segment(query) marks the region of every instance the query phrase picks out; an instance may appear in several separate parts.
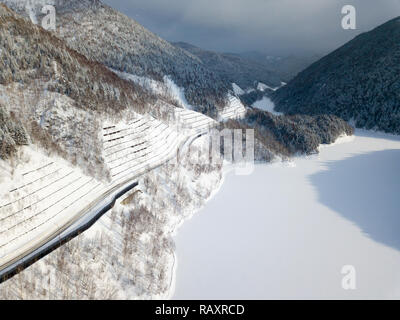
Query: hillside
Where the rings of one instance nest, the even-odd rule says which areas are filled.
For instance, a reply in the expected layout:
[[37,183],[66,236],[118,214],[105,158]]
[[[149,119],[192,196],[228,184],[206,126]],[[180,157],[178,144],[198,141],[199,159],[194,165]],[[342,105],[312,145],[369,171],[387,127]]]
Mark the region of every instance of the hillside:
[[[88,221],[94,223],[103,209],[108,211],[116,197],[130,191],[141,177],[175,157],[177,152],[190,137],[196,137],[214,123],[212,119],[194,111],[177,108],[129,81],[122,79],[103,65],[89,60],[66,45],[64,41],[19,16],[0,3],[0,46],[1,50],[0,91],[0,282],[34,262],[44,254],[60,245],[82,227],[86,228]],[[142,248],[141,232],[126,239],[123,234],[131,234],[132,229],[123,229],[124,233],[115,232],[109,242],[116,249],[110,262],[105,262],[109,269],[91,272],[91,276],[103,274],[97,281],[106,284],[105,275],[114,277],[121,287],[128,282],[123,278],[119,279],[126,269],[128,278],[135,274],[129,267],[136,264],[120,263],[117,271],[113,270],[116,255],[122,260],[120,248],[137,245]],[[169,233],[164,219],[154,236],[163,243],[155,243],[156,251],[141,250],[149,262],[145,269],[169,270],[169,263],[159,253],[165,241],[169,241]],[[171,215],[171,224],[184,217],[181,210],[175,219],[178,198],[184,208],[191,203],[186,198],[185,182],[180,182],[171,201],[175,206],[174,210],[165,207],[165,202],[151,195],[151,203],[163,204],[166,213]],[[185,176],[199,193],[198,180],[204,180],[206,191],[211,188],[209,176],[219,177],[220,168],[209,169],[212,173],[205,178],[200,177],[205,169],[191,167],[196,174]],[[146,235],[154,225],[146,224],[154,213],[147,210],[139,214],[136,204],[129,219],[143,219],[143,224],[135,223]],[[66,275],[71,279],[66,286],[67,290],[75,286],[72,272]],[[85,247],[79,247],[77,255],[92,254],[92,250],[85,251]],[[168,170],[168,178],[181,170],[177,163],[174,170]],[[169,278],[159,284],[168,289]],[[164,120],[155,118],[157,111],[160,119],[164,109]],[[49,286],[56,283],[47,276]],[[45,289],[35,294],[49,294]],[[195,201],[201,202],[202,193]],[[126,212],[121,212],[119,217],[126,216]],[[171,193],[171,187],[167,186],[166,191]],[[125,223],[118,219],[118,226]],[[139,257],[134,261],[144,261]],[[100,244],[100,238],[94,242]],[[157,208],[158,217],[161,211]]]
[[334,114],[348,121],[353,120],[358,128],[376,129],[390,133],[400,134],[400,17],[398,17],[382,25],[371,31],[360,35],[340,48],[318,61],[302,72],[287,85],[276,92],[273,96],[277,111],[281,111],[291,114],[299,113],[310,114]]
[[48,32],[17,15],[0,3],[0,84],[1,126],[2,146],[9,145],[8,151],[3,153],[3,158],[11,154],[15,145],[26,144],[28,137],[24,138],[22,133],[26,131],[30,141],[49,152],[54,152],[72,162],[81,163],[85,168],[91,166],[101,167],[103,162],[99,149],[101,145],[98,135],[101,117],[113,117],[128,109],[137,113],[146,113],[151,107],[155,100],[154,96],[132,83],[122,79],[101,64],[88,60],[83,56],[66,46],[64,42]]
[[333,143],[340,137],[344,135],[351,136],[354,134],[354,129],[347,123],[343,120],[335,116],[330,115],[310,116],[305,115],[285,116],[278,116],[262,110],[254,109],[248,111],[245,117],[241,119],[232,119],[221,125],[221,128],[242,129],[254,129],[256,141],[255,144],[255,157],[257,161],[271,161],[270,154],[289,158],[300,154],[304,154],[308,155],[318,153],[320,145]]
[[200,106],[203,112],[213,110],[215,106],[224,106],[226,96],[230,87],[230,83],[213,72],[198,59],[183,50],[172,45],[151,32],[130,18],[97,0],[54,0],[50,1],[38,0],[31,1],[27,0],[1,0],[11,8],[22,15],[29,16],[25,7],[28,2],[34,3],[30,8],[38,17],[44,16],[40,13],[43,4],[55,4],[57,12],[57,36],[65,40],[68,45],[91,60],[100,62],[110,68],[139,76],[151,77],[156,80],[163,80],[163,76],[169,76],[180,87],[185,88],[185,96],[189,103],[195,106]]
[[226,79],[231,83],[235,83],[244,89],[257,87],[257,84],[260,82],[272,87],[277,87],[281,85],[281,80],[279,76],[264,65],[255,61],[241,57],[237,55],[225,53],[219,53],[205,50],[184,42],[172,43],[177,47],[184,49],[200,59],[203,63],[216,72],[224,79]]

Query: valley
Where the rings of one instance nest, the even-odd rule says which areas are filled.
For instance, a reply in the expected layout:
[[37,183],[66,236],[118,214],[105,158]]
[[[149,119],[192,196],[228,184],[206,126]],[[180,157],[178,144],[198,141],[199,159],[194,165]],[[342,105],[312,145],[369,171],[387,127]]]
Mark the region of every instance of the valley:
[[[193,39],[164,38],[137,22],[135,16],[141,19],[131,2],[120,12],[99,0],[0,0],[0,299],[101,300],[220,299],[400,299],[399,185],[400,159],[400,98],[399,63],[400,17],[393,18],[345,43],[324,57],[312,53],[313,39],[308,40],[292,53],[287,41],[275,34],[282,21],[265,31],[261,42],[254,32],[233,54],[229,50],[213,51],[189,43],[206,43],[205,36],[221,42],[242,39],[237,29],[207,24]],[[52,28],[43,28],[39,23],[44,5],[48,5],[54,15]],[[261,45],[264,40],[271,46],[262,52],[254,52],[246,44]],[[224,24],[235,12],[223,8],[219,23]],[[159,17],[173,13],[156,9]],[[160,313],[170,314],[172,310],[159,309]],[[170,25],[167,32],[179,32]],[[294,27],[289,36],[300,32]],[[237,2],[231,9],[241,8]]]

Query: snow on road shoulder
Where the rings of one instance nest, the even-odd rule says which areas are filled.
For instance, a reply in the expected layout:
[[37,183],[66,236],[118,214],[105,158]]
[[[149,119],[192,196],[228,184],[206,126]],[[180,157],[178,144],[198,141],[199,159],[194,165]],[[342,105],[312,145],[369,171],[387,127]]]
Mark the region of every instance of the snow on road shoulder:
[[12,174],[7,173],[7,169],[1,171],[2,180],[6,176],[11,176],[12,179],[7,179],[1,183],[0,222],[0,265],[4,264],[20,251],[17,250],[30,244],[34,245],[35,241],[51,230],[58,227],[58,223],[72,217],[94,197],[94,191],[104,184],[92,178],[87,176],[79,169],[70,165],[66,161],[56,157],[49,158],[29,145],[20,149],[21,158],[25,160],[12,169]]

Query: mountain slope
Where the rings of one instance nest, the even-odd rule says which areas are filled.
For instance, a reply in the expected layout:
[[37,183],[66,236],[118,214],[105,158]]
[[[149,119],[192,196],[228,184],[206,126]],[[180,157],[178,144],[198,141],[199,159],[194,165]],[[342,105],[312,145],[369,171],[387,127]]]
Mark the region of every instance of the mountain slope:
[[[68,45],[91,60],[98,61],[110,68],[140,76],[150,77],[157,80],[162,80],[165,75],[171,77],[178,86],[185,88],[185,95],[189,103],[196,106],[202,106],[204,111],[212,109],[216,106],[223,106],[231,84],[213,72],[198,59],[181,49],[177,48],[149,31],[133,20],[97,0],[33,0],[30,10],[40,17],[43,4],[54,4],[57,11],[57,36],[65,40]],[[25,7],[29,0],[1,0],[11,8],[22,15],[29,16]]]
[[376,129],[400,135],[400,16],[369,32],[360,35],[340,48],[318,61],[302,72],[286,86],[277,91],[272,97],[276,105],[276,110],[292,114],[298,113],[313,114],[334,114],[346,120],[354,120],[357,127],[363,127],[369,129]]
[[86,167],[92,165],[101,167],[103,162],[100,150],[102,144],[99,137],[100,119],[106,117],[114,117],[124,110],[141,113],[148,112],[156,98],[144,91],[141,87],[122,79],[101,64],[88,60],[80,54],[66,46],[64,42],[50,33],[22,18],[0,3],[0,84],[1,124],[2,136],[0,144],[12,146],[3,155],[7,156],[15,145],[25,144],[28,138],[22,137],[25,129],[32,142],[43,147],[47,152],[53,151],[73,162],[79,163]]
[[146,95],[141,88],[121,79],[101,64],[96,62],[90,61],[80,54],[71,49],[62,41],[48,32],[21,18],[2,4],[0,10],[0,31],[1,35],[0,42],[1,47],[0,56],[0,83],[6,85],[15,82],[22,84],[39,86],[45,82],[46,89],[55,92],[66,95],[77,102],[76,106],[86,109],[111,111],[109,103],[113,102],[112,106],[113,110],[125,109],[128,104],[133,103],[139,111],[145,102],[137,99],[139,95]]
[[279,76],[262,64],[233,54],[220,53],[204,50],[190,44],[182,42],[172,43],[177,47],[181,48],[191,53],[199,59],[210,68],[220,74],[222,78],[227,79],[232,83],[235,83],[245,89],[252,87],[260,82],[272,87],[277,87],[281,85],[281,80]]

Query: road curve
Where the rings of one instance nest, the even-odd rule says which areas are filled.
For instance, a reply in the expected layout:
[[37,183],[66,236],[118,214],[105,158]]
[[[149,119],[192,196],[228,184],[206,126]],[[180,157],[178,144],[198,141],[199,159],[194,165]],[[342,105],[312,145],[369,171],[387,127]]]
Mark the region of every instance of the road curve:
[[[137,179],[144,174],[161,166],[174,157],[175,155],[166,158],[164,161],[120,183],[101,195],[84,208],[74,216],[66,221],[62,226],[55,225],[54,228],[34,239],[28,244],[18,249],[17,252],[13,252],[10,258],[4,257],[0,263],[0,283],[1,283],[11,278],[61,246],[87,230],[115,205],[115,202],[138,185]],[[208,129],[203,132],[197,132],[193,135],[186,137],[178,147],[176,155],[179,159],[181,151],[186,149],[198,138],[208,132]]]

